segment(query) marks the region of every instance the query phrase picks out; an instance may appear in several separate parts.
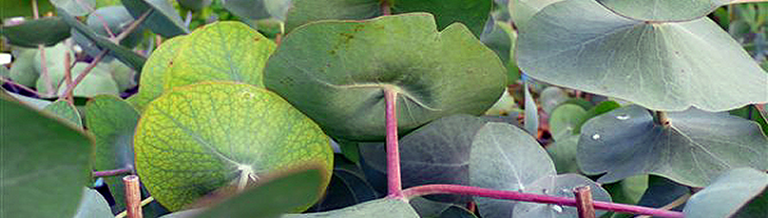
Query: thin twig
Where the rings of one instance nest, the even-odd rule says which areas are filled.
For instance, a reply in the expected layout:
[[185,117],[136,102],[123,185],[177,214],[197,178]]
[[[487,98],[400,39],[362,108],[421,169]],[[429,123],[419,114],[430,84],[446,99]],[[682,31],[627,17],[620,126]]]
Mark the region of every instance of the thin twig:
[[115,43],[117,44],[123,40],[125,38],[132,32],[136,30],[140,24],[155,10],[153,9],[149,9],[144,13],[137,19],[135,20],[125,29],[118,35],[115,38]]
[[68,93],[72,92],[77,85],[84,79],[101,60],[105,57],[109,50],[105,49],[104,50],[100,52],[86,68],[77,76],[73,82],[73,83],[67,85],[67,87],[64,92],[64,93]]
[[[661,209],[670,210],[684,204],[689,198],[690,200],[691,194],[689,193],[685,193],[685,194],[668,204],[660,208]],[[643,216],[639,216],[636,218],[650,218],[653,216],[644,215]]]
[[[64,63],[64,77],[66,86],[68,87],[73,83],[72,79],[71,74],[70,56],[70,55],[68,48],[65,52]],[[63,97],[60,97],[61,100],[62,98],[71,104],[74,104],[72,91],[70,89],[70,92],[63,93]],[[58,91],[58,86],[57,89]]]
[[381,0],[380,7],[380,9],[382,13],[382,15],[387,16],[387,15],[391,15],[391,10],[389,0]]
[[105,177],[121,175],[132,173],[133,170],[130,168],[122,168],[120,169],[111,170],[103,171],[96,171],[92,173],[92,177]]
[[141,196],[139,180],[138,176],[134,175],[129,175],[124,177],[123,176],[123,181],[125,188],[125,197],[127,216],[129,218],[142,218],[141,200]]
[[42,94],[37,92],[37,91],[25,86],[21,84],[19,84],[9,79],[8,79],[1,77],[0,76],[0,81],[3,81],[1,82],[6,83],[18,88],[22,89],[26,91],[34,94],[38,96],[38,97],[43,96]]
[[579,218],[596,218],[595,210],[591,193],[591,190],[589,186],[583,186],[577,188],[573,191],[576,201],[576,205],[578,213]]
[[[513,191],[506,191],[467,186],[444,184],[435,184],[431,185],[425,185],[409,188],[403,191],[403,198],[408,199],[420,196],[436,194],[453,194],[468,195],[482,197],[530,202],[561,205],[564,206],[576,206],[576,199],[572,198],[551,196]],[[684,217],[683,213],[679,212],[653,208],[608,202],[594,201],[593,204],[595,209],[613,211],[623,213],[651,215],[659,217],[680,218]]]
[[[41,77],[45,86],[47,89],[46,96],[52,96],[55,92],[53,88],[52,82],[48,72],[45,49],[45,45],[40,44],[38,47],[38,51],[40,55],[41,61]],[[35,20],[39,19],[39,11],[37,3],[37,0],[32,0],[31,2],[33,13],[33,17]]]
[[387,164],[388,194],[389,197],[394,198],[398,198],[402,197],[402,189],[400,173],[400,163],[397,127],[398,129],[396,108],[397,92],[392,88],[388,87],[383,89],[385,97],[386,111],[386,142]]
[[[141,207],[143,207],[147,205],[153,201],[154,201],[154,198],[151,196],[141,201]],[[116,215],[115,218],[123,218],[127,216],[127,211],[122,211],[122,212]]]

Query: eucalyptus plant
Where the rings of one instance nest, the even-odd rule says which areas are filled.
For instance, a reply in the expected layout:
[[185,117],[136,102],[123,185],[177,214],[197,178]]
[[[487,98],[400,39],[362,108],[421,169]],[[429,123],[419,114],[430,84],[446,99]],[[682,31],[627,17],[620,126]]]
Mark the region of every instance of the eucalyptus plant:
[[[3,90],[0,95],[0,204],[0,217],[472,217],[629,217],[634,214],[662,217],[761,217],[768,211],[768,136],[768,82],[767,63],[768,2],[757,0],[640,1],[636,0],[222,0],[205,1],[131,0],[35,0],[12,4],[2,0],[4,48],[15,56],[10,68],[0,68]],[[126,189],[122,175],[139,176],[141,189]]]

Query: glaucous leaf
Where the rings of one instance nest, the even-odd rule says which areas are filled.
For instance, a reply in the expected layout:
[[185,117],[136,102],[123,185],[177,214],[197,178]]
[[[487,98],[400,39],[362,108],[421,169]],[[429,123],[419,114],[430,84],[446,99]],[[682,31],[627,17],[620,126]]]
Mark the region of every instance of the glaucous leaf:
[[101,194],[95,190],[87,188],[85,188],[81,200],[74,218],[105,218],[114,217],[107,201],[103,198]]
[[768,187],[768,175],[764,172],[759,171],[751,168],[738,168],[727,171],[713,180],[712,184],[706,187],[692,196],[688,201],[683,211],[686,217],[700,217],[704,218],[729,217],[757,217],[765,215],[765,213],[746,213],[749,212],[758,212],[761,210],[751,211],[738,211],[743,208],[750,207],[750,203],[759,203],[762,208],[762,212],[765,212],[766,201],[750,202],[754,199],[765,198],[766,190]]
[[[486,122],[480,118],[468,115],[453,115],[433,121],[405,136],[399,139],[401,164],[401,181],[404,188],[430,184],[447,184],[470,185],[469,172],[470,153],[475,135],[479,129],[483,127]],[[367,160],[366,164],[370,165],[381,174],[386,174],[386,162],[376,160],[385,160],[386,151],[384,143],[361,143],[360,146],[362,158]],[[444,202],[469,202],[471,198],[454,195],[439,195],[437,196],[428,196],[427,198]]]
[[11,44],[26,47],[36,47],[39,45],[52,46],[65,39],[70,37],[70,27],[58,17],[44,17],[36,20],[27,20],[20,24],[9,26],[4,26],[0,29],[0,33],[8,39]]
[[588,119],[586,110],[580,106],[573,104],[563,104],[553,110],[549,118],[550,131],[555,141],[558,141],[575,134],[577,135],[580,131],[579,126]]
[[508,0],[508,6],[509,12],[513,22],[519,28],[523,26],[537,13],[545,7],[556,2],[563,1],[561,0]]
[[69,14],[76,16],[83,16],[93,11],[96,0],[49,0],[55,7],[65,11]]
[[[551,175],[543,177],[530,184],[526,187],[525,192],[554,196],[574,198],[573,192],[576,188],[586,186],[590,187],[592,198],[596,201],[611,202],[611,195],[598,184],[588,178],[578,174],[565,174],[563,175]],[[578,217],[578,210],[574,207],[563,207],[558,205],[527,202],[517,202],[512,211],[512,217],[516,217],[567,218]],[[606,211],[597,210],[595,215],[599,217],[606,212]],[[490,215],[489,218],[498,217],[503,216]]]
[[120,0],[134,18],[137,19],[150,10],[153,10],[149,16],[146,19],[142,25],[146,26],[154,32],[164,37],[171,38],[180,35],[187,34],[189,31],[179,15],[179,13],[171,4],[168,0]]
[[463,25],[453,25],[438,33],[432,16],[425,12],[381,17],[364,21],[326,21],[318,22],[297,29],[284,38],[282,44],[270,59],[265,70],[265,84],[321,125],[326,132],[336,138],[357,141],[374,141],[383,140],[385,135],[385,104],[383,96],[383,89],[394,89],[397,93],[397,106],[399,131],[404,134],[428,122],[447,115],[462,113],[478,115],[486,111],[502,94],[506,81],[504,68],[496,55],[475,38]]
[[739,44],[710,19],[702,18],[686,22],[664,23],[639,21],[626,18],[614,13],[593,0],[575,0],[558,2],[544,8],[525,25],[521,27],[516,51],[518,63],[522,70],[535,79],[561,86],[627,100],[653,110],[681,111],[693,106],[706,111],[724,111],[757,102],[768,102],[768,94],[765,90],[768,76],[742,48]]
[[[95,67],[89,73],[77,86],[73,91],[73,96],[80,97],[85,97],[89,98],[101,94],[119,96],[119,89],[111,74],[100,67]],[[84,62],[78,62],[71,68],[72,77],[75,78],[85,71],[88,64]],[[66,91],[66,84],[60,79],[62,85],[59,86],[58,94],[59,96],[64,95],[64,91]],[[40,79],[37,83],[40,84]]]
[[[68,51],[69,53],[71,63],[74,63],[75,59],[74,52],[69,49],[64,43],[60,43],[51,47],[47,47],[44,49],[45,55],[45,62],[43,63],[42,53],[38,51],[35,52],[34,59],[32,67],[37,75],[42,75],[42,69],[44,63],[49,77],[49,78],[53,88],[56,88],[59,83],[63,80],[65,72],[65,56]],[[48,93],[48,89],[45,80],[42,76],[38,76],[35,85],[37,91],[41,93]],[[75,71],[73,69],[71,74],[75,75]]]
[[315,213],[295,214],[287,214],[280,217],[283,218],[303,218],[326,217],[379,217],[402,218],[419,218],[419,216],[413,208],[406,202],[402,200],[396,199],[383,198],[381,199],[370,201],[353,206],[331,211]]
[[[125,168],[133,169],[135,165],[134,160],[133,135],[140,116],[138,112],[130,105],[118,97],[113,95],[98,95],[89,100],[85,107],[85,114],[88,130],[94,137],[96,146],[95,151],[96,155],[93,164],[93,170],[97,171],[101,171]],[[109,186],[110,191],[115,199],[118,210],[124,210],[124,186],[120,177],[105,177],[104,179]]]
[[[347,169],[338,167],[334,169],[333,174],[324,197],[316,204],[311,207],[308,211],[315,212],[319,212],[340,209],[346,207],[355,205],[364,202],[376,199],[378,196],[376,192],[370,184],[357,172]],[[338,159],[334,161],[338,162]]]
[[598,179],[598,182],[607,183],[617,181],[630,176],[648,173],[665,177],[686,185],[697,187],[706,186],[716,176],[732,168],[745,167],[768,168],[768,163],[765,158],[768,154],[768,141],[756,123],[724,113],[713,113],[692,109],[682,112],[671,112],[667,114],[669,125],[657,125],[650,113],[642,107],[633,105],[614,110],[590,120],[583,126],[579,142],[577,159],[582,170],[588,174],[607,173]]
[[[318,163],[326,167],[327,173],[331,173],[333,154],[328,138],[315,123],[276,94],[251,85],[227,82],[209,82],[176,88],[150,103],[143,113],[135,133],[134,144],[137,170],[148,190],[157,201],[172,211],[176,211],[219,188],[230,185],[237,188],[243,188],[250,183],[257,181],[266,174],[309,163]],[[327,185],[331,177],[327,177],[322,184]]]
[[0,217],[71,217],[75,215],[78,203],[83,193],[83,187],[87,185],[90,179],[90,159],[92,155],[92,140],[83,132],[75,129],[73,125],[63,123],[60,119],[51,117],[12,99],[0,98],[0,129],[0,180],[1,187],[0,198],[9,200],[0,201]]
[[[132,17],[127,8],[121,5],[109,6],[97,9],[87,17],[86,23],[91,30],[100,36],[107,37],[116,36],[122,33],[134,21],[134,17]],[[120,45],[130,48],[134,48],[140,43],[143,38],[142,28],[139,28],[128,34],[128,36],[120,41]],[[89,55],[96,56],[100,51],[97,46],[94,52],[89,53]],[[75,31],[75,35],[82,34],[76,31]],[[106,31],[108,27],[109,32]]]
[[14,52],[14,56],[15,58],[10,70],[9,75],[12,80],[17,83],[29,87],[35,87],[37,81],[39,77],[39,73],[35,69],[35,57],[37,54],[37,49],[21,49]]
[[[263,70],[267,60],[276,47],[275,43],[271,41],[254,30],[241,22],[229,21],[223,21],[210,24],[196,30],[182,41],[177,55],[169,63],[170,72],[164,73],[164,90],[170,90],[171,88],[206,81],[232,81],[250,84],[259,87],[263,87]],[[166,57],[161,57],[161,61]]]
[[524,107],[525,105],[524,112],[524,129],[530,134],[535,137],[538,133],[539,124],[538,107],[535,102],[530,92],[529,87],[529,82],[526,80],[524,83]]
[[719,7],[734,0],[697,0],[687,1],[665,0],[646,0],[642,1],[628,0],[597,0],[605,7],[618,14],[632,19],[648,21],[686,21],[701,18],[712,12]]
[[[540,178],[557,174],[552,161],[534,138],[524,131],[512,125],[499,123],[487,123],[476,133],[470,153],[469,171],[470,185],[480,187],[511,191],[528,191],[528,185],[533,183]],[[511,217],[514,206],[518,204],[514,201],[481,198],[475,198],[481,217]]]
[[[657,208],[662,207],[682,198],[686,195],[690,196],[691,190],[689,187],[676,183],[675,182],[660,176],[648,175],[648,179],[647,188],[637,204],[643,206]],[[682,210],[681,206],[672,209],[677,211]]]
[[579,138],[578,134],[574,135],[570,134],[571,135],[564,135],[558,138],[554,143],[547,146],[546,149],[555,166],[556,170],[558,174],[569,173],[581,173],[577,161],[577,147]]
[[638,175],[629,177],[618,182],[609,184],[604,184],[603,186],[610,194],[613,202],[620,203],[635,205],[638,203],[648,188],[649,184],[649,175]]
[[539,96],[539,100],[541,103],[543,111],[548,114],[551,114],[553,110],[570,99],[567,93],[561,88],[554,86],[550,86],[541,91]]
[[64,100],[58,100],[48,105],[43,110],[49,112],[64,120],[70,122],[72,125],[83,128],[82,121],[80,115],[75,107],[75,106]]

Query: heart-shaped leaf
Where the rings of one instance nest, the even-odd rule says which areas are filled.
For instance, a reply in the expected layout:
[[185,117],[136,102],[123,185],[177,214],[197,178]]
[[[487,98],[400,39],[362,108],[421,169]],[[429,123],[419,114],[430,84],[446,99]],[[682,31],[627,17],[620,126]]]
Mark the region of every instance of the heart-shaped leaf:
[[[551,175],[543,177],[530,184],[525,188],[525,192],[554,196],[574,198],[573,192],[576,188],[586,186],[590,187],[592,198],[597,201],[610,202],[611,196],[600,185],[585,177],[577,174],[566,174],[562,175]],[[513,207],[512,217],[552,217],[565,218],[578,217],[578,210],[574,207],[562,207],[558,205],[543,204],[528,202],[521,202]],[[597,211],[596,216],[600,216],[607,211]],[[502,216],[490,215],[489,218],[496,217],[504,217]]]
[[[481,187],[502,190],[525,192],[559,196],[572,196],[572,191],[565,192],[561,190],[582,186],[591,186],[596,199],[611,201],[608,193],[586,177],[574,174],[570,174],[557,176],[552,161],[534,138],[521,129],[508,124],[498,123],[488,123],[476,133],[472,146],[469,169],[471,185]],[[519,202],[475,197],[481,217],[549,217],[558,216],[572,217],[573,211],[553,205],[529,204]]]
[[747,166],[768,170],[768,163],[765,158],[768,154],[768,141],[756,123],[724,113],[711,113],[693,109],[682,112],[668,113],[669,125],[656,124],[648,110],[634,105],[617,109],[592,119],[583,126],[578,147],[578,162],[584,172],[590,174],[606,173],[597,181],[605,183],[617,181],[630,176],[648,173],[663,176],[685,185],[701,187],[709,184],[710,180],[728,169]]
[[453,25],[438,33],[432,15],[423,13],[387,16],[365,21],[328,21],[318,22],[296,29],[284,39],[281,45],[269,61],[265,70],[265,83],[268,88],[278,93],[321,125],[325,131],[336,138],[357,141],[383,140],[385,132],[383,89],[392,89],[398,93],[397,107],[399,132],[406,133],[432,120],[448,115],[459,113],[479,115],[486,111],[502,94],[506,81],[504,68],[494,53],[473,37],[463,25]]
[[184,25],[179,14],[169,1],[165,0],[120,0],[133,17],[137,19],[150,10],[153,10],[146,20],[143,24],[154,32],[164,37],[171,38],[180,35],[187,34],[189,31]]
[[0,30],[0,34],[4,36],[9,40],[11,44],[26,47],[37,47],[37,45],[41,45],[50,46],[54,45],[70,36],[70,28],[61,18],[55,17],[46,17],[35,20],[27,20],[20,24],[11,26],[5,26]]
[[398,199],[383,198],[383,199],[374,200],[337,210],[316,213],[296,214],[287,214],[280,217],[283,218],[303,218],[326,217],[380,217],[384,216],[394,218],[419,218],[419,216],[413,208],[405,201]]
[[[435,16],[438,28],[442,30],[455,22],[462,23],[467,26],[474,35],[480,37],[492,6],[492,2],[487,0],[398,0],[390,4],[392,14],[397,14],[413,12],[428,12]],[[374,18],[382,15],[382,0],[377,0],[294,0],[293,5],[286,16],[286,22],[285,27],[287,32],[291,31],[301,25],[315,21],[326,20],[358,20]]]
[[651,21],[684,21],[696,19],[703,17],[712,12],[719,7],[735,0],[697,0],[687,1],[665,0],[644,0],[640,1],[632,0],[597,0],[605,7],[618,14],[633,19]]
[[81,34],[86,38],[90,40],[101,49],[108,49],[110,54],[133,69],[139,71],[147,59],[127,48],[114,43],[107,38],[98,35],[87,26],[79,21],[73,16],[63,10],[58,11],[60,17],[76,31]]
[[[100,171],[111,170],[125,168],[134,169],[134,156],[133,139],[134,131],[139,119],[139,113],[130,105],[118,97],[111,95],[100,95],[93,98],[86,104],[85,113],[88,130],[94,136],[96,144],[96,154],[93,165],[93,170]],[[124,203],[124,188],[122,180],[118,177],[106,177],[105,180],[109,186],[111,192],[115,199],[117,207],[122,211]]]
[[[695,194],[689,199],[683,211],[687,217],[700,217],[704,218],[727,217],[759,217],[765,215],[765,210],[768,185],[768,174],[751,168],[737,168],[726,172],[715,179],[711,184]],[[762,208],[755,208],[750,212],[751,203],[761,204],[756,206]],[[759,199],[763,199],[756,202],[752,202]]]
[[[156,200],[172,211],[176,211],[217,189],[230,185],[240,189],[268,173],[311,162],[324,164],[329,175],[331,170],[333,154],[328,138],[316,124],[277,95],[273,93],[250,85],[225,82],[210,82],[176,88],[151,103],[145,110],[137,127],[134,142],[136,157],[136,168],[148,190]],[[330,176],[322,183],[327,185]]]
[[135,106],[138,110],[143,111],[147,104],[159,96],[163,93],[164,77],[168,73],[173,60],[178,54],[183,44],[183,40],[187,38],[187,36],[178,36],[165,41],[154,51],[148,59],[143,68],[140,77],[140,84],[138,93],[128,99],[131,104]]
[[92,155],[92,140],[84,133],[75,129],[73,125],[62,123],[63,121],[43,114],[16,101],[5,98],[0,98],[0,129],[0,186],[2,190],[0,194],[0,209],[0,217],[72,217],[76,212],[77,206],[83,192],[83,188],[90,181],[90,159]]
[[172,59],[170,71],[164,74],[164,89],[169,90],[174,87],[192,84],[204,81],[233,81],[251,84],[259,87],[263,87],[263,69],[267,60],[276,47],[274,43],[243,23],[231,21],[226,21],[206,25],[196,30],[184,39],[176,57]]
[[68,121],[72,124],[78,127],[83,127],[82,122],[80,115],[74,105],[73,105],[66,101],[62,100],[58,100],[50,104],[45,107],[44,110],[50,112],[60,118],[64,120]]
[[686,22],[669,23],[647,22],[629,19],[616,14],[592,0],[572,0],[551,4],[535,15],[528,24],[521,27],[516,51],[519,65],[529,76],[548,83],[589,92],[628,100],[653,110],[681,111],[693,106],[708,111],[720,111],[732,109],[756,102],[768,102],[768,92],[765,92],[768,76],[743,49],[740,45],[711,20],[702,18]]

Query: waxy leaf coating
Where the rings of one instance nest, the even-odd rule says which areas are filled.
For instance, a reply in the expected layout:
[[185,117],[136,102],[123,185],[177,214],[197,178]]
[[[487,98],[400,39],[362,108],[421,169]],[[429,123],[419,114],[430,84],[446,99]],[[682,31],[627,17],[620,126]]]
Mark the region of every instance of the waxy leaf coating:
[[751,103],[768,102],[768,76],[734,39],[707,17],[685,22],[661,23],[628,19],[612,12],[593,0],[570,0],[555,3],[545,7],[520,29],[516,53],[519,67],[529,76],[548,83],[630,101],[653,110],[681,111],[693,106],[706,111],[722,111],[737,108]]
[[682,21],[691,20],[703,17],[712,12],[717,8],[735,0],[690,0],[686,1],[676,0],[598,0],[603,6],[620,15],[639,20],[658,21]]
[[505,69],[497,56],[480,42],[462,25],[451,25],[441,32],[437,31],[435,21],[431,15],[422,13],[386,16],[364,21],[321,21],[296,29],[284,39],[281,45],[268,62],[265,72],[265,85],[282,96],[321,125],[326,132],[336,138],[358,141],[384,140],[385,132],[385,104],[383,90],[390,89],[397,92],[398,125],[401,133],[406,133],[432,120],[445,116],[458,113],[479,115],[486,111],[502,94],[506,80]]
[[[251,85],[226,82],[210,82],[176,88],[150,103],[144,112],[137,128],[134,140],[137,170],[148,190],[157,201],[172,211],[177,211],[201,197],[224,186],[243,188],[266,174],[309,163],[320,163],[331,174],[333,153],[328,138],[317,125],[274,93]],[[327,185],[331,177],[327,177],[323,184]]]
[[606,173],[597,182],[608,183],[639,174],[653,174],[665,177],[687,186],[703,187],[710,183],[712,179],[731,168],[744,167],[752,167],[764,170],[768,168],[768,162],[765,158],[768,154],[768,140],[756,123],[724,113],[712,113],[693,109],[683,112],[672,112],[667,114],[669,122],[666,126],[655,123],[653,118],[647,110],[635,105],[617,109],[588,121],[582,128],[578,146],[577,160],[584,173],[591,174]]
[[762,208],[751,212],[760,212],[750,214],[745,208],[749,208],[751,201],[756,198],[761,198],[765,199],[768,194],[768,174],[751,168],[738,168],[726,172],[716,178],[713,183],[691,197],[686,204],[683,211],[687,217],[701,217],[705,218],[726,217],[759,217],[765,215],[765,201],[763,200],[761,205],[755,205]]

